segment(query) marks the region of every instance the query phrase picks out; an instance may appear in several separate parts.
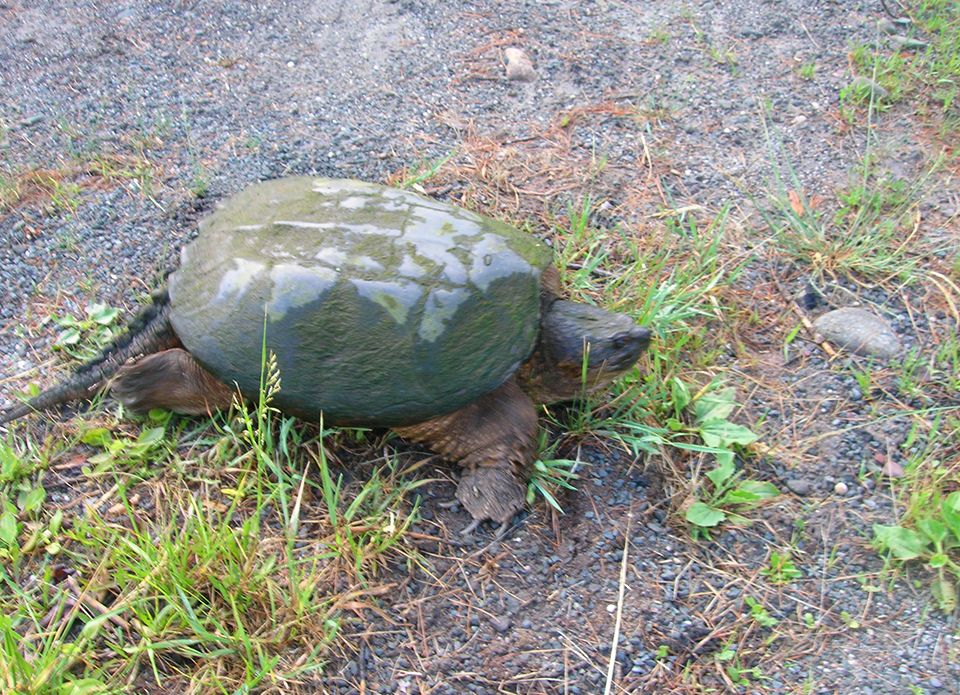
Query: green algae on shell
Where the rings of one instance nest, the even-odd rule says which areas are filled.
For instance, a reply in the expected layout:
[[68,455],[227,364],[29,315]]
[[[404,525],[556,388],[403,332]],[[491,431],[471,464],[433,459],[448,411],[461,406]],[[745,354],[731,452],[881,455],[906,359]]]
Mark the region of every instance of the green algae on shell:
[[182,251],[181,266],[170,278],[171,322],[185,346],[212,374],[254,396],[259,388],[264,326],[267,348],[277,355],[282,387],[274,403],[282,410],[313,419],[322,411],[327,422],[375,426],[410,424],[458,409],[501,385],[532,352],[538,332],[540,274],[552,259],[549,249],[533,237],[503,223],[410,192],[357,181],[295,177],[259,183],[235,195],[200,224],[200,235]]

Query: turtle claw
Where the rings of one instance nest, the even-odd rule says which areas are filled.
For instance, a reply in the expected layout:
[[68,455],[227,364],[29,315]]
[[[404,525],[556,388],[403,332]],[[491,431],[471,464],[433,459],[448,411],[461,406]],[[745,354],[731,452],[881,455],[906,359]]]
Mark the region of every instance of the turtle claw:
[[[458,534],[462,540],[469,540],[477,530],[487,519],[487,517],[475,516]],[[464,505],[457,497],[452,499],[436,503],[436,506],[448,510],[456,510]],[[495,536],[495,540],[499,540],[504,534],[510,522],[509,520],[502,523],[499,527]],[[463,545],[458,542],[457,545]]]
[[481,519],[473,519],[469,524],[462,529],[459,533],[460,537],[466,538],[472,535],[481,524],[484,521]]
[[[487,517],[474,517],[458,534],[461,538],[466,539],[473,535],[476,531],[484,522],[488,520]],[[436,506],[447,510],[461,508],[462,504],[457,498],[436,503]],[[508,519],[500,524],[495,535],[495,540],[499,540],[506,532],[512,520]]]
[[[472,539],[474,533],[483,523],[486,519],[474,519],[458,533],[463,541]],[[510,528],[512,523],[512,519],[508,519],[499,525],[493,535],[492,542],[496,542],[502,540]],[[456,543],[460,545],[463,543]]]
[[512,466],[478,466],[464,469],[455,499],[469,512],[473,519],[460,533],[460,537],[468,537],[485,521],[489,520],[499,524],[494,540],[499,540],[505,535],[515,516],[524,506],[524,489]]

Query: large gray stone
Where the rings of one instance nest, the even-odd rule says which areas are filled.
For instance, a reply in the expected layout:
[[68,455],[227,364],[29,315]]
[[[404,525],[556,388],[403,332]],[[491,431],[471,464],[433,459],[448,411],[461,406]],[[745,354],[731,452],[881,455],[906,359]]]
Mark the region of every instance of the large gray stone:
[[825,339],[841,347],[861,355],[874,355],[887,359],[897,356],[902,352],[901,342],[890,327],[883,319],[864,309],[853,307],[844,307],[823,314],[814,321],[814,327]]

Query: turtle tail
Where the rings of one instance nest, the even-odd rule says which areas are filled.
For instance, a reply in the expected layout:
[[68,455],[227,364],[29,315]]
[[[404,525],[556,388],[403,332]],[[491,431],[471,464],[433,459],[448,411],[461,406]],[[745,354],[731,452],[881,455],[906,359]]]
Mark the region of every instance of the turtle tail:
[[69,379],[48,389],[31,399],[0,414],[0,426],[31,413],[47,410],[56,406],[91,396],[105,384],[127,360],[141,355],[150,354],[178,346],[180,342],[169,321],[170,305],[166,289],[153,293],[152,303],[141,311],[128,326],[128,330],[111,344],[97,357],[78,368]]

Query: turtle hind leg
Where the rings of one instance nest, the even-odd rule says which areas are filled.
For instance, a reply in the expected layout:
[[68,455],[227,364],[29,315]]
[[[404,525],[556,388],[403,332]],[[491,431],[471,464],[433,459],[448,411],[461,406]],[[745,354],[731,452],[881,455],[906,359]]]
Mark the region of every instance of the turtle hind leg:
[[110,383],[111,395],[129,409],[140,412],[155,408],[161,408],[188,415],[210,415],[214,410],[230,408],[235,391],[208,373],[186,350],[174,348],[148,355],[133,363],[120,368]]
[[537,447],[537,414],[535,405],[514,381],[510,380],[499,388],[457,411],[413,426],[394,428],[401,437],[423,443],[446,458],[458,463],[463,469],[456,496],[477,523],[489,519],[500,524],[502,531],[517,512],[524,507],[526,474],[535,456]]

